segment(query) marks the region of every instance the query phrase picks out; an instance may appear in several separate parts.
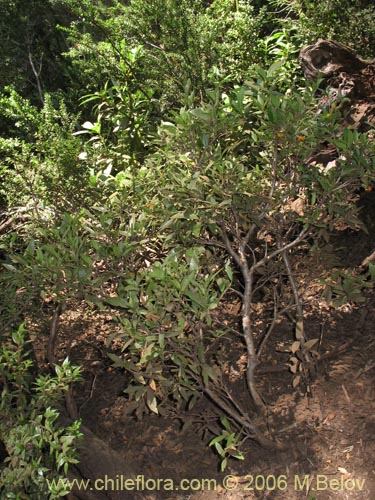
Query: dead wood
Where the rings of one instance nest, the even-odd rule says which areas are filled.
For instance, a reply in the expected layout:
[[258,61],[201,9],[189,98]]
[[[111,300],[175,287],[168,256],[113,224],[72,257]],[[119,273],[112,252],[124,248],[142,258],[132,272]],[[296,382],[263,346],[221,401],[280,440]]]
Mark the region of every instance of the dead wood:
[[[316,80],[322,77],[326,90],[325,95],[322,95],[319,104],[320,109],[318,113],[325,109],[329,110],[340,109],[342,120],[341,132],[347,127],[371,134],[372,130],[375,126],[375,60],[366,60],[362,58],[352,49],[338,42],[331,40],[319,40],[318,42],[303,48],[300,53],[300,64],[306,78]],[[332,144],[322,144],[319,150],[314,151],[306,160],[307,164],[315,165],[320,164],[325,167],[329,165],[335,166],[335,161],[338,157],[338,152]]]
[[368,267],[371,262],[375,260],[375,251],[374,251],[367,257],[363,260],[360,267],[363,268]]
[[320,76],[327,79],[341,72],[345,72],[350,74],[361,71],[374,62],[363,59],[352,49],[338,42],[331,40],[320,40],[316,43],[308,46],[302,49],[300,53],[300,63],[306,78],[315,80]]

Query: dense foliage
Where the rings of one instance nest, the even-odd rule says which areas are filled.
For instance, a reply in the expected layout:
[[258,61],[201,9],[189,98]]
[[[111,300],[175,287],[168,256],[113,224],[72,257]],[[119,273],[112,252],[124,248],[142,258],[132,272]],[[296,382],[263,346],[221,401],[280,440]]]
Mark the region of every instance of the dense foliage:
[[56,406],[71,383],[79,380],[80,368],[71,366],[66,359],[61,366],[56,366],[56,376],[40,375],[36,376],[29,349],[26,332],[22,324],[17,331],[13,333],[12,339],[3,344],[0,351],[0,372],[2,387],[0,406],[0,435],[8,455],[0,471],[0,481],[2,497],[15,499],[22,498],[37,499],[41,497],[56,498],[66,495],[67,491],[62,485],[49,489],[47,480],[52,481],[62,472],[67,473],[69,464],[77,463],[75,449],[76,441],[80,436],[78,421],[69,426],[63,427],[57,424],[59,413]]
[[[108,339],[109,356],[116,367],[126,370],[132,379],[126,391],[129,413],[173,414],[190,424],[188,412],[203,395],[211,399],[221,412],[222,433],[212,438],[224,469],[229,457],[242,458],[240,444],[249,437],[269,445],[244,408],[230,396],[223,369],[222,340],[232,333],[218,318],[219,306],[236,292],[242,303],[240,333],[246,346],[248,398],[260,412],[263,406],[253,375],[262,353],[254,347],[257,331],[254,306],[260,297],[269,304],[264,335],[269,340],[276,321],[287,314],[292,320],[290,363],[295,385],[308,383],[308,367],[314,357],[315,340],[305,337],[303,312],[291,263],[295,253],[317,245],[339,224],[360,229],[355,193],[374,182],[374,146],[367,135],[340,126],[340,111],[328,107],[317,112],[318,84],[304,81],[298,65],[299,48],[319,37],[333,37],[353,45],[365,43],[370,57],[375,51],[375,34],[371,23],[364,24],[374,11],[370,2],[324,2],[293,1],[173,0],[92,1],[62,0],[37,1],[0,0],[3,15],[0,30],[6,66],[0,73],[0,146],[1,246],[0,297],[2,337],[7,346],[18,325],[37,322],[46,314],[51,323],[46,356],[52,369],[56,359],[57,320],[62,311],[84,307],[108,312],[121,332]],[[79,374],[66,363],[56,370],[56,378],[27,379],[28,362],[16,357],[12,346],[0,354],[6,357],[7,375],[1,373],[2,407],[7,422],[0,425],[0,439],[21,472],[16,491],[11,491],[12,478],[6,464],[0,464],[0,488],[9,496],[35,487],[27,475],[42,465],[57,474],[74,459],[70,446],[79,426],[55,430],[56,410],[50,408],[49,389],[55,383],[59,395]],[[58,447],[35,462],[27,440],[40,421],[52,436],[41,435],[40,448],[45,440],[52,439]],[[305,161],[324,142],[336,146],[339,158],[332,169]],[[13,411],[9,383],[24,387],[19,404],[25,413],[22,430]],[[17,431],[29,452],[14,450]],[[58,443],[69,443],[66,457],[61,461]],[[40,491],[52,498],[63,492],[45,492],[45,482]],[[358,291],[358,278],[352,277],[351,286]],[[16,336],[22,348],[22,328]]]

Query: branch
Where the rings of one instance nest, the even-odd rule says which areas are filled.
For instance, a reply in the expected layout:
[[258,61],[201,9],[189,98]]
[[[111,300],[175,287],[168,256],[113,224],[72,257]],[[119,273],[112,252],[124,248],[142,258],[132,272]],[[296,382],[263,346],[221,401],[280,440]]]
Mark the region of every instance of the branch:
[[227,250],[227,247],[221,242],[215,240],[209,239],[208,240],[201,238],[199,238],[195,240],[196,242],[201,244],[204,245],[213,246]]
[[23,215],[15,214],[5,221],[0,225],[0,233],[1,233],[15,222],[15,221],[20,220],[26,220],[30,219],[30,216],[28,215]]
[[47,353],[46,357],[51,366],[55,365],[56,360],[55,353],[55,349],[57,337],[57,330],[60,317],[62,310],[62,305],[58,304],[55,309],[54,312],[50,327],[50,331],[49,336],[47,348]]
[[281,248],[279,248],[263,258],[252,266],[252,270],[254,270],[254,271],[258,268],[262,266],[275,257],[283,252],[288,250],[294,247],[299,244],[303,240],[306,235],[307,231],[306,229],[303,229],[299,234],[293,241]]
[[291,268],[286,250],[285,249],[282,253],[282,256],[283,260],[287,273],[288,277],[291,287],[296,307],[298,321],[302,322],[303,324],[303,310],[301,302],[299,298],[298,288],[297,287]]
[[34,65],[34,64],[31,53],[29,50],[28,55],[29,61],[33,72],[36,79],[38,91],[42,104],[43,106],[44,104],[44,97],[40,79],[40,76],[42,69],[43,53],[41,56],[39,68],[38,72]]
[[223,222],[220,226],[220,230],[221,229],[225,247],[228,252],[236,263],[240,268],[241,272],[247,272],[247,262],[243,262],[241,259],[239,254],[235,252],[230,242],[225,228]]
[[360,266],[361,267],[367,267],[371,262],[375,260],[375,251],[374,251],[367,257],[363,260]]
[[277,303],[277,297],[275,289],[274,290],[274,301],[273,318],[270,326],[269,326],[267,331],[260,343],[257,350],[257,356],[259,360],[259,358],[265,345],[273,330],[276,324],[277,318],[278,320]]
[[232,408],[228,405],[213,391],[208,387],[204,387],[204,392],[215,404],[219,408],[223,411],[229,416],[239,425],[247,430],[250,434],[252,438],[256,440],[259,444],[265,448],[272,449],[277,449],[281,450],[284,449],[284,446],[265,437],[258,429],[250,420],[248,416],[246,418],[238,413],[237,410]]

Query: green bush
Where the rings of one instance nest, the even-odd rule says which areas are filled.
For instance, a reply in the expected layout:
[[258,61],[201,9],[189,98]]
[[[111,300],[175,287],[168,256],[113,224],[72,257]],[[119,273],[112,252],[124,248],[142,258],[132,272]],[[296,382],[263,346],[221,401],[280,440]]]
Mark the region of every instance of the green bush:
[[77,2],[73,0],[64,0],[80,20],[66,27],[71,45],[68,54],[78,73],[84,77],[88,90],[95,91],[103,87],[107,80],[112,85],[121,86],[126,79],[121,67],[127,59],[123,47],[132,49],[143,46],[143,58],[132,73],[140,87],[149,88],[158,100],[161,110],[177,106],[183,94],[185,82],[189,79],[198,96],[204,95],[210,84],[211,74],[217,68],[230,81],[243,82],[253,64],[261,62],[262,50],[259,45],[262,30],[266,22],[264,8],[257,12],[248,2],[234,2],[230,0],[216,0],[208,4],[202,0],[151,0],[135,0],[125,5],[115,0],[104,6],[96,2]]
[[[255,345],[259,332],[255,306],[260,297],[269,305],[264,320],[268,340],[276,323],[287,314],[295,322],[291,331],[291,367],[295,386],[305,379],[304,363],[311,358],[316,339],[305,339],[302,308],[292,263],[297,252],[306,250],[306,240],[314,240],[316,245],[340,224],[357,229],[362,228],[356,204],[358,190],[374,182],[374,145],[365,134],[341,126],[340,110],[317,109],[316,87],[307,87],[298,73],[297,55],[302,45],[318,36],[340,35],[343,42],[350,32],[357,41],[356,23],[333,2],[316,4],[278,0],[270,2],[166,0],[99,1],[49,0],[55,7],[60,3],[75,17],[62,28],[70,45],[66,52],[82,91],[80,114],[67,111],[64,101],[45,93],[40,110],[12,89],[5,89],[0,98],[2,138],[0,164],[1,192],[6,210],[1,246],[8,254],[0,272],[0,300],[4,332],[20,322],[24,316],[36,318],[46,303],[55,306],[54,313],[83,302],[111,314],[121,331],[107,339],[113,364],[128,371],[132,379],[127,390],[129,412],[173,413],[189,424],[186,414],[203,394],[215,402],[221,413],[222,433],[211,441],[226,467],[229,456],[241,459],[240,444],[249,437],[264,441],[239,401],[234,401],[227,387],[219,345],[230,330],[217,319],[217,311],[232,285],[242,304],[240,333],[246,346],[249,399],[260,409],[262,404],[253,376],[260,357]],[[362,281],[348,275],[334,283],[331,292],[342,300],[358,298]],[[339,155],[328,166],[307,161],[324,143],[334,144]],[[56,414],[48,410],[37,415],[52,425]],[[344,2],[355,19],[352,2]],[[21,364],[19,376],[27,373],[27,366]],[[364,18],[373,10],[365,5]],[[371,40],[371,26],[364,33]],[[38,396],[30,388],[32,402]],[[26,426],[16,436],[29,432]],[[341,30],[348,20],[348,31]]]
[[375,54],[375,29],[373,21],[375,14],[375,7],[372,1],[364,0],[332,0],[328,1],[322,0],[315,1],[307,0],[300,0],[293,2],[282,0],[277,0],[273,2],[279,6],[281,12],[288,12],[288,16],[283,20],[288,25],[293,25],[297,28],[299,37],[301,41],[301,46],[308,43],[315,43],[319,38],[336,40],[349,46],[363,57],[373,59]]
[[49,212],[51,217],[67,208],[74,213],[83,203],[89,192],[87,188],[89,172],[85,163],[79,160],[78,156],[81,149],[81,141],[73,135],[76,128],[77,118],[67,111],[64,101],[57,101],[46,94],[44,105],[40,111],[27,100],[21,97],[14,89],[8,88],[0,96],[0,112],[3,121],[2,128],[7,130],[0,139],[0,173],[1,183],[0,194],[5,201],[7,208],[13,209],[20,208],[24,209],[28,207],[30,212],[38,216],[38,210]]
[[[121,216],[125,228],[136,224],[143,253],[131,273],[124,272],[117,282],[116,294],[103,302],[119,309],[117,320],[123,329],[115,344],[120,350],[109,355],[117,367],[122,367],[132,375],[133,381],[127,390],[130,400],[129,408],[140,416],[144,411],[167,412],[177,401],[177,409],[191,408],[202,394],[213,395],[228,420],[222,439],[238,445],[246,432],[254,437],[252,426],[241,430],[244,415],[237,409],[225,407],[225,383],[215,361],[217,341],[226,331],[215,323],[214,314],[229,286],[235,269],[242,274],[242,332],[248,351],[248,384],[252,399],[259,401],[252,374],[258,361],[254,346],[256,331],[253,307],[259,293],[272,302],[275,322],[286,308],[295,314],[295,344],[304,356],[310,356],[314,340],[304,343],[303,322],[298,295],[291,267],[293,257],[309,238],[325,237],[339,222],[353,228],[361,228],[355,194],[361,186],[367,186],[374,179],[373,146],[365,135],[349,129],[339,130],[340,115],[327,110],[316,114],[315,88],[279,90],[287,76],[279,71],[284,61],[279,60],[267,70],[258,67],[256,79],[229,92],[220,79],[207,94],[207,100],[199,105],[190,84],[185,87],[185,105],[161,123],[151,151],[140,168],[133,170],[125,161],[121,172],[98,177],[96,181],[108,189],[112,218]],[[306,160],[319,146],[323,140],[335,144],[340,156],[330,167],[310,164]],[[225,466],[228,453],[214,442]],[[300,383],[304,365],[300,362],[294,384]],[[96,148],[109,158],[108,149]]]
[[33,363],[30,358],[29,345],[26,339],[26,332],[22,324],[16,332],[12,334],[12,341],[4,341],[0,351],[0,386],[1,390],[0,409],[0,440],[5,447],[7,455],[0,465],[0,490],[1,498],[14,500],[24,498],[35,500],[42,498],[55,499],[68,494],[62,481],[60,487],[49,488],[49,481],[54,480],[57,485],[59,479],[67,476],[69,465],[77,463],[76,452],[76,441],[82,435],[79,431],[80,424],[79,420],[66,428],[58,423],[59,412],[56,407],[72,383],[79,380],[80,368],[71,366],[67,359],[61,366],[55,366],[56,376],[45,375],[33,376]]

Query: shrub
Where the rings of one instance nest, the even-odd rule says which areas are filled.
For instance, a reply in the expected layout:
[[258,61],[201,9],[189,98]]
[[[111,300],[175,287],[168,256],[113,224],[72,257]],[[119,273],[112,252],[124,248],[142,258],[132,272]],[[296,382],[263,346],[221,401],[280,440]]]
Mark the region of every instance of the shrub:
[[[0,385],[1,389],[0,412],[0,441],[4,444],[7,455],[0,467],[0,488],[1,498],[12,499],[28,498],[32,500],[43,498],[55,499],[68,494],[62,481],[58,483],[58,478],[67,476],[69,464],[77,463],[75,448],[76,441],[81,435],[79,431],[80,424],[79,420],[64,428],[58,421],[59,413],[57,406],[70,384],[79,380],[80,368],[72,366],[67,359],[61,366],[55,366],[56,376],[45,375],[33,376],[33,363],[30,358],[29,347],[24,326],[22,324],[12,336],[12,341],[4,341],[0,351]],[[55,480],[55,486],[50,488],[49,480]]]

